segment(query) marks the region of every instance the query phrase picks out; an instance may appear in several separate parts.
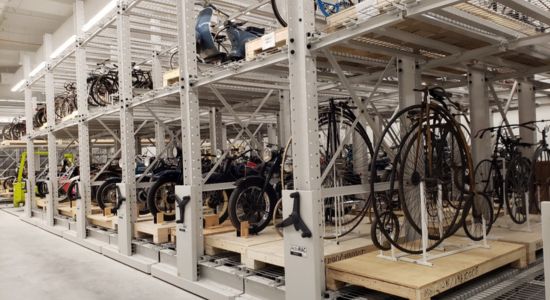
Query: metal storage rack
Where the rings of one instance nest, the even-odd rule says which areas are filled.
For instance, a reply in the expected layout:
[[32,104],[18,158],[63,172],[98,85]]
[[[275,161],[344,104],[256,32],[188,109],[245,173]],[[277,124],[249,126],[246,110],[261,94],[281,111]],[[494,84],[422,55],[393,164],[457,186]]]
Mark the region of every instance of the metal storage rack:
[[[379,8],[364,7],[353,16],[325,30],[325,21],[316,16],[312,1],[295,1],[295,9],[289,10],[288,43],[273,53],[262,54],[250,61],[240,61],[218,66],[198,65],[195,55],[195,7],[192,0],[118,0],[104,17],[90,28],[85,28],[83,0],[75,0],[75,40],[52,60],[51,36],[45,38],[46,63],[32,72],[29,58],[24,62],[26,118],[31,121],[34,107],[33,92],[45,93],[49,120],[55,119],[54,96],[66,80],[76,80],[79,111],[71,118],[36,130],[27,122],[27,150],[32,151],[35,139],[48,139],[49,169],[57,167],[56,139],[78,139],[82,199],[78,201],[76,231],[61,233],[68,238],[204,297],[229,299],[242,295],[244,288],[229,287],[223,278],[245,276],[241,274],[221,275],[208,269],[202,259],[203,253],[201,192],[206,189],[201,176],[201,130],[213,106],[223,110],[222,122],[242,127],[227,134],[254,135],[245,125],[279,124],[279,143],[295,135],[303,138],[293,140],[294,183],[302,198],[301,216],[313,233],[312,239],[304,239],[292,229],[285,229],[285,278],[284,293],[287,299],[319,299],[325,297],[324,249],[321,234],[321,200],[324,193],[343,194],[343,189],[328,191],[322,188],[319,173],[317,108],[319,100],[333,96],[349,96],[358,108],[361,119],[377,135],[386,118],[398,108],[417,103],[420,97],[411,90],[420,83],[441,85],[460,95],[464,104],[470,105],[472,133],[489,125],[486,112],[492,105],[506,120],[506,113],[514,104],[514,90],[519,89],[520,120],[533,118],[535,96],[548,97],[549,84],[532,76],[550,72],[550,49],[540,46],[550,42],[550,33],[541,33],[504,15],[490,15],[480,8],[486,1],[470,0],[378,0]],[[177,189],[178,196],[192,199],[185,211],[185,223],[177,225],[176,264],[172,267],[136,257],[131,225],[136,221],[135,143],[134,134],[142,129],[155,138],[158,149],[164,147],[165,131],[174,129],[181,140],[184,156],[185,185]],[[117,244],[101,247],[88,239],[86,219],[91,207],[90,138],[104,136],[119,140],[123,173],[122,193],[127,199],[118,211]],[[119,103],[99,109],[88,107],[86,77],[95,64],[107,59],[119,64]],[[269,1],[242,1],[216,0],[211,2],[254,24],[274,30],[278,27],[269,11]],[[131,75],[132,61],[153,72],[154,90],[137,94],[132,90]],[[179,53],[180,77],[176,84],[164,87],[161,82],[167,59],[177,46]],[[550,19],[533,4],[524,1],[498,0],[502,4],[509,6],[547,25]],[[485,141],[475,140],[472,151],[477,160],[488,155],[484,146]],[[29,184],[34,187],[34,156],[28,156]],[[283,198],[285,216],[291,212],[292,200],[286,192]],[[300,257],[289,254],[296,246],[307,254]],[[26,218],[32,218],[32,205],[26,205]],[[219,119],[206,130],[216,132]],[[47,210],[54,210],[55,201],[51,201]],[[55,226],[54,219],[49,219],[47,226]],[[367,186],[358,186],[359,190],[368,192]],[[231,107],[241,107],[236,114]],[[242,107],[252,107],[249,113]],[[28,200],[33,203],[31,192]]]

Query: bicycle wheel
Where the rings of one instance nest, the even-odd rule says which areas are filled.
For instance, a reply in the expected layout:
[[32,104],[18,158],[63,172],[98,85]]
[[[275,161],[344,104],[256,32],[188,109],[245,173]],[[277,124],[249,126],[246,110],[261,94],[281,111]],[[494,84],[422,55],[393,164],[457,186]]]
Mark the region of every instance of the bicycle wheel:
[[528,214],[526,200],[526,194],[528,191],[528,182],[530,174],[530,163],[527,158],[518,156],[510,161],[507,167],[506,179],[506,194],[505,192],[506,208],[508,213],[513,222],[517,224],[522,224],[526,222]]
[[[372,145],[364,127],[358,123],[352,110],[344,103],[336,103],[332,102],[327,106],[321,107],[319,115],[320,160],[321,173],[324,177],[322,183],[323,188],[332,188],[366,184],[369,180],[368,167],[371,163],[373,155]],[[329,197],[323,199],[324,207],[324,239],[332,239],[342,237],[353,231],[362,221],[371,201],[368,193]]]
[[494,223],[498,218],[502,210],[504,204],[503,185],[503,179],[499,164],[495,161],[486,159],[479,162],[475,170],[476,189],[484,194],[491,202],[493,206],[497,208],[493,215],[492,223]]
[[[467,153],[468,149],[461,131],[447,111],[438,105],[432,104],[426,111],[426,104],[419,104],[404,109],[397,113],[383,130],[374,153],[375,158],[384,152],[393,157],[393,167],[386,193],[391,195],[398,191],[400,204],[405,217],[400,223],[400,237],[396,238],[382,227],[380,232],[399,250],[413,254],[422,254],[422,243],[421,216],[425,215],[428,231],[428,243],[426,247],[428,251],[436,247],[446,238],[458,230],[462,224],[465,193],[469,193],[468,186],[473,182],[471,161]],[[393,201],[393,197],[375,197],[373,207],[377,220],[386,212],[394,210],[399,206],[381,201]],[[422,212],[420,202],[421,182],[424,182],[425,212]],[[378,192],[373,181],[371,183],[371,194]],[[371,177],[376,176],[376,168],[371,165]],[[400,128],[411,128],[404,133]]]
[[287,1],[285,0],[271,0],[271,4],[275,17],[282,27],[287,27],[288,25],[286,19],[287,21],[287,4],[286,6]]
[[479,241],[488,235],[491,229],[493,222],[490,221],[494,219],[493,212],[494,214],[494,209],[491,201],[487,195],[483,193],[476,193],[473,199],[467,201],[468,205],[467,210],[472,217],[468,220],[468,219],[463,222],[463,228],[467,236],[471,239],[475,241]]
[[548,199],[549,196],[548,191],[546,188],[545,176],[545,171],[550,163],[550,149],[545,145],[538,148],[537,149],[533,158],[532,163],[531,173],[529,179],[530,211],[536,213],[541,213],[541,207],[540,207],[542,199]]

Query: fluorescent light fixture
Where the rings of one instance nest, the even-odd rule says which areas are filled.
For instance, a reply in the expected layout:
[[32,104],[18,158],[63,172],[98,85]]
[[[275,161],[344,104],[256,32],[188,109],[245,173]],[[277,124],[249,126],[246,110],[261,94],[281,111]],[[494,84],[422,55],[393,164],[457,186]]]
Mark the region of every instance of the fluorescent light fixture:
[[17,84],[12,87],[11,92],[18,92],[21,88],[26,82],[26,80],[22,79],[24,80],[19,81]]
[[73,44],[74,44],[76,40],[76,36],[74,35],[73,35],[69,38],[55,50],[54,50],[50,56],[51,59],[53,59],[57,57],[62,53],[69,47]]
[[118,0],[112,0],[95,15],[85,24],[83,26],[82,31],[87,32],[108,14],[117,6]]
[[29,74],[29,77],[32,77],[39,73],[41,70],[45,68],[46,64],[45,62],[41,62],[38,66],[33,69]]

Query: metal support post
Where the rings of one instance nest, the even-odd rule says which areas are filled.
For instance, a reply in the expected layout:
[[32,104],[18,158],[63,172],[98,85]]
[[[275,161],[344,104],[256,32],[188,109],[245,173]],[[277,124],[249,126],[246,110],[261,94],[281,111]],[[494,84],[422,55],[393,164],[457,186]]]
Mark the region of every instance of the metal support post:
[[[484,66],[477,65],[475,68],[470,68],[468,75],[470,103],[470,108],[471,130],[472,136],[476,135],[478,131],[490,127],[490,113],[487,82],[485,72],[480,69]],[[482,160],[490,158],[491,154],[491,139],[490,135],[485,135],[483,139],[477,138],[472,138],[472,155],[474,167]]]
[[[88,128],[88,122],[80,121],[78,124],[78,160],[80,171],[80,199],[76,204],[76,236],[81,239],[86,238],[86,216],[92,213],[92,192],[90,170],[90,132]],[[76,87],[78,114],[79,117],[88,115],[88,86],[87,81],[88,67],[86,64],[86,50],[80,42],[84,33],[82,30],[85,20],[84,11],[84,0],[76,0],[74,9],[75,21],[75,30],[78,36],[76,44],[75,58],[76,68]]]
[[[536,119],[536,112],[535,89],[532,82],[526,80],[524,81],[519,81],[518,86],[518,90],[519,98],[518,105],[519,123],[523,123],[537,120]],[[520,131],[521,142],[535,144],[537,143],[537,131],[526,128],[521,127],[519,131]],[[534,156],[534,147],[522,147],[521,150],[524,156],[530,159]]]
[[160,155],[158,154],[163,153],[165,148],[166,148],[165,141],[166,134],[164,124],[159,123],[161,122],[156,121],[155,124],[155,143],[156,151],[155,155],[159,158],[161,158],[166,155]]
[[397,65],[399,88],[399,104],[401,109],[420,103],[421,101],[421,94],[414,91],[415,88],[419,88],[421,85],[421,77],[419,74],[419,69],[415,58],[405,56],[397,58]]
[[287,142],[291,137],[291,123],[290,118],[291,120],[290,99],[290,92],[287,90],[283,90],[279,92],[280,107],[279,118],[279,145],[282,147],[286,146]]
[[200,146],[200,117],[198,94],[198,88],[193,84],[197,77],[195,30],[196,17],[193,1],[177,0],[178,43],[180,72],[180,93],[182,128],[183,170],[185,186],[176,190],[177,195],[181,197],[190,197],[190,201],[185,209],[185,214],[181,217],[178,209],[176,218],[185,221],[177,225],[177,265],[178,275],[189,281],[198,281],[198,265],[199,257],[204,253],[202,232],[203,228],[201,159]]
[[275,124],[269,124],[267,125],[267,129],[268,143],[272,145],[278,144],[277,143],[278,139],[277,138],[277,130]]
[[228,146],[227,135],[227,125],[224,123],[222,123],[221,130],[221,134],[222,140],[223,142],[221,143],[222,147],[222,150],[225,152]]
[[[315,30],[315,10],[313,1],[299,1],[287,0],[288,7],[295,7],[288,13],[289,45],[289,70],[292,135],[300,138],[293,139],[293,152],[294,186],[300,196],[300,215],[303,221],[312,233],[311,237],[305,238],[291,226],[284,229],[284,246],[286,293],[286,299],[322,299],[325,291],[324,247],[322,225],[323,202],[320,193],[321,188],[318,125],[318,107],[316,57],[310,52],[308,39]],[[291,214],[294,202],[287,190],[283,195],[283,213],[285,217]]]
[[[152,62],[152,73],[151,71],[153,86],[154,89],[158,89],[162,88],[163,84],[163,80],[162,67],[160,61],[159,54],[162,49],[161,41],[162,43],[161,37],[157,35],[151,35],[151,41],[153,45]],[[160,20],[155,19],[151,19],[151,30],[159,30],[158,24],[160,24]]]
[[[35,201],[35,195],[34,191],[35,183],[35,162],[36,164],[34,153],[34,142],[31,138],[27,138],[27,176],[26,187],[27,195],[25,205],[25,215],[28,219],[32,217],[32,211]],[[33,124],[34,102],[30,86],[26,85],[24,92],[25,104],[25,116],[27,121],[26,124],[26,129],[27,135],[31,135],[33,132]],[[26,54],[23,58],[23,64],[24,76],[28,81],[31,68],[30,57]]]
[[[56,137],[52,131],[56,122],[55,109],[55,105],[54,101],[55,97],[54,80],[54,75],[48,64],[45,76],[45,92],[47,116],[48,132],[47,136],[48,140],[48,170],[49,168],[48,176],[50,183],[51,189],[48,194],[48,199],[46,209],[46,224],[49,226],[54,226],[54,217],[56,210],[58,198],[58,193],[57,189],[58,185],[57,162],[57,152]],[[49,61],[49,57],[52,51],[52,34],[44,34],[44,46],[45,61]]]
[[210,108],[210,119],[209,126],[210,132],[211,154],[215,155],[217,152],[217,150],[223,150],[223,145],[224,141],[222,135],[222,115],[221,111],[214,107]]
[[132,255],[132,251],[131,242],[133,233],[132,226],[137,217],[136,189],[135,168],[135,146],[133,109],[129,107],[132,97],[131,59],[130,48],[130,20],[126,10],[127,0],[119,0],[117,19],[118,63],[119,85],[119,94],[121,109],[120,114],[121,140],[122,182],[120,185],[121,192],[126,199],[117,211],[118,219],[118,235],[119,253],[129,256]]

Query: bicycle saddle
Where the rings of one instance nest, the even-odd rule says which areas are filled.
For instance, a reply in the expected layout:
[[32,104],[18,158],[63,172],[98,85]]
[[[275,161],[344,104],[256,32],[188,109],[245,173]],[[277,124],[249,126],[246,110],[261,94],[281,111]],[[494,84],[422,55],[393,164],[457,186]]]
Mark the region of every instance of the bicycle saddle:
[[431,97],[437,100],[442,101],[446,99],[450,98],[454,95],[451,93],[446,92],[443,88],[439,87],[429,88],[429,93]]

